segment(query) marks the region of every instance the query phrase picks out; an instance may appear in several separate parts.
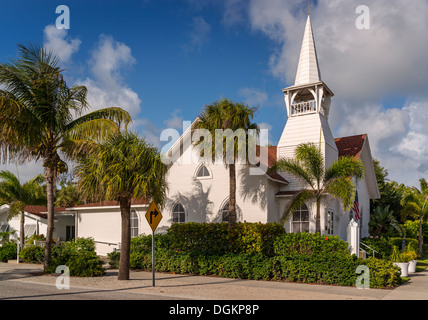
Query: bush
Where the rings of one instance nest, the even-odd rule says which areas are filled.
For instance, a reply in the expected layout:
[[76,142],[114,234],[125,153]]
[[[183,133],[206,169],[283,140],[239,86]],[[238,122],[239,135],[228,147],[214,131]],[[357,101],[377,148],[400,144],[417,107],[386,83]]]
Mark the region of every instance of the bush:
[[[389,237],[389,242],[390,242],[392,246],[396,246],[400,248],[401,250],[402,246],[402,240],[404,239],[397,237],[391,237],[390,239]],[[410,244],[414,247],[417,248],[418,248],[418,241],[417,239],[409,238],[405,238],[405,240],[406,246]]]
[[69,269],[71,276],[76,276],[87,277],[100,276],[104,274],[104,269],[102,266],[102,262],[96,254],[95,249],[95,243],[93,238],[77,238],[75,241],[73,240],[61,243],[59,246],[53,248],[52,253],[52,260],[48,268],[47,272],[54,273],[59,265],[66,265]]
[[276,237],[285,232],[282,226],[276,223],[269,223],[265,224],[259,223],[237,223],[234,227],[230,229],[227,223],[195,223],[173,224],[167,232],[169,242],[170,240],[171,249],[176,251],[202,254],[209,255],[219,255],[229,253],[262,253],[268,255],[273,255],[273,243]]
[[[355,271],[359,265],[368,265],[370,272],[371,288],[393,287],[401,284],[400,272],[390,262],[374,259],[363,260],[349,254],[348,244],[337,237],[329,237],[308,233],[286,234],[279,224],[239,223],[230,230],[227,223],[216,224],[202,223],[173,224],[166,234],[155,236],[155,247],[156,271],[184,274],[212,275],[233,278],[264,280],[283,280],[307,283],[315,283],[354,286],[358,275]],[[152,270],[151,236],[142,235],[131,240],[130,265],[131,269]],[[117,251],[108,254],[109,263],[113,267],[118,267],[120,255]]]
[[34,243],[34,241],[45,241],[46,239],[44,235],[43,234],[37,235],[39,234],[33,234],[32,236],[28,238],[25,242],[25,244],[33,245]]
[[[355,271],[359,265],[368,265],[370,272],[370,288],[394,287],[401,284],[400,271],[389,262],[373,258],[364,260],[350,255],[345,256],[339,253],[331,254],[326,253],[313,255],[301,255],[268,257],[262,254],[236,254],[230,253],[223,255],[208,256],[164,250],[156,253],[156,262],[155,269],[159,272],[169,272],[179,274],[187,274],[210,275],[231,278],[262,280],[271,280],[340,285],[345,286],[354,286],[358,275]],[[139,266],[144,270],[151,270],[151,252],[140,255]]]
[[43,263],[44,259],[44,248],[40,246],[32,245],[30,245],[25,247],[20,251],[19,256],[22,261],[28,263]]
[[[370,238],[365,238],[361,240],[363,243],[367,245],[373,249],[378,253],[380,258],[383,259],[388,260],[392,252],[393,246],[389,240],[388,242],[388,239],[384,237],[368,237]],[[373,250],[367,248],[363,246],[360,247],[367,251],[369,256],[373,256]]]
[[13,260],[17,258],[17,246],[16,244],[11,242],[6,242],[8,243],[3,243],[1,247],[0,248],[0,262],[6,262],[9,260]]
[[275,255],[283,256],[306,255],[330,253],[338,253],[344,255],[349,255],[348,244],[344,241],[335,236],[328,237],[310,233],[292,233],[288,234],[283,234],[275,239],[273,246]]
[[[96,254],[95,249],[95,241],[91,238],[77,238],[79,239],[64,242],[57,246],[52,248],[52,260],[46,271],[52,273],[56,272],[56,268],[61,265],[66,265],[69,269],[71,276],[89,277],[100,276],[104,275],[104,269],[102,266],[102,262]],[[23,262],[36,263],[44,263],[44,248],[36,245],[29,245],[20,252],[20,257]]]

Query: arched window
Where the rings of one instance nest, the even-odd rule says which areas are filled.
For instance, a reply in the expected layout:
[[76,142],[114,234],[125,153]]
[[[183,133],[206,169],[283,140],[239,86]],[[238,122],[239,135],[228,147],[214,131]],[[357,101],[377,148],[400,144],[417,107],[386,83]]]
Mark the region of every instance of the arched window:
[[206,178],[210,177],[210,173],[208,169],[205,165],[201,165],[196,174],[196,178]]
[[228,222],[229,220],[229,201],[227,201],[224,206],[223,206],[221,210],[222,218],[222,222]]
[[293,213],[293,217],[292,222],[293,232],[297,233],[298,232],[309,232],[309,212],[308,208],[304,203],[302,206]]
[[185,221],[185,211],[183,206],[178,202],[174,205],[172,212],[172,217],[173,223],[184,223]]
[[131,231],[131,238],[137,237],[139,234],[139,221],[138,216],[135,210],[133,209],[132,208],[130,217]]
[[[228,199],[222,207],[221,207],[220,211],[222,218],[222,222],[229,222],[229,201]],[[239,221],[241,216],[241,211],[237,204],[236,206],[235,204],[235,209],[236,221]]]

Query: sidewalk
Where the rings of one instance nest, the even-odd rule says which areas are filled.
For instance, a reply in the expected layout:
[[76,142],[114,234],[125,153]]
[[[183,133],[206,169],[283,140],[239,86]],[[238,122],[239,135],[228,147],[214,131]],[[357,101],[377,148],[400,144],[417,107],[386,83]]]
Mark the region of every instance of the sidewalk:
[[[410,276],[411,280],[406,284],[393,290],[389,289],[359,289],[352,287],[348,287],[321,285],[314,285],[282,282],[246,280],[204,276],[180,275],[161,273],[156,273],[156,286],[152,288],[152,272],[130,271],[130,281],[117,281],[117,270],[107,270],[106,275],[102,277],[86,278],[71,277],[70,282],[71,287],[80,287],[105,290],[116,290],[160,296],[168,298],[212,300],[396,300],[419,299],[428,300],[428,270]],[[42,265],[20,264],[14,263],[0,263],[0,280],[6,280],[55,285],[58,275],[42,275]]]

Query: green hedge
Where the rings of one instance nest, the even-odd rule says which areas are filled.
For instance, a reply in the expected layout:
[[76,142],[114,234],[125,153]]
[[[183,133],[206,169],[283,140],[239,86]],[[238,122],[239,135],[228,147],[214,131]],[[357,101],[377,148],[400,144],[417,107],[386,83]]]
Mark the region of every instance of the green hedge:
[[20,258],[22,262],[33,263],[43,263],[44,259],[44,247],[33,245],[28,245],[21,250],[19,254]]
[[338,236],[320,236],[319,234],[307,233],[292,233],[286,234],[284,233],[276,238],[274,242],[274,251],[275,255],[283,255],[287,256],[299,254],[302,255],[306,255],[330,253],[338,253],[344,255],[349,255],[348,243],[340,240]]
[[[396,246],[401,250],[402,244],[402,238],[396,237],[386,238],[388,237],[369,237],[361,240],[362,242],[378,252],[378,255],[375,256],[385,260],[389,260],[392,252],[393,247]],[[406,246],[411,242],[414,248],[418,248],[418,240],[411,238],[405,238]],[[373,251],[363,246],[360,247],[367,251],[370,256],[373,254]]]
[[[156,251],[156,262],[155,269],[159,272],[169,272],[179,274],[186,274],[209,275],[233,278],[260,280],[283,280],[296,282],[307,283],[332,284],[346,286],[354,286],[357,278],[356,269],[359,265],[368,265],[370,272],[370,288],[377,288],[394,287],[401,284],[400,271],[388,261],[371,258],[364,260],[351,255],[345,256],[339,253],[331,254],[280,256],[268,257],[262,254],[231,254],[209,256],[169,251]],[[151,253],[135,253],[131,254],[131,269],[152,270]],[[116,257],[118,262],[118,256],[115,252]]]
[[[394,287],[401,284],[400,272],[398,268],[393,266],[391,262],[372,258],[363,260],[349,254],[347,243],[336,237],[328,237],[307,233],[287,234],[276,224],[254,224],[246,223],[238,224],[230,230],[226,224],[189,224],[176,224],[165,234],[155,236],[156,256],[156,271],[183,274],[211,275],[234,278],[264,280],[283,280],[307,283],[318,283],[350,286],[354,286],[357,278],[356,269],[359,265],[368,265],[370,272],[370,288]],[[151,270],[152,266],[151,247],[151,236],[142,236],[131,239],[130,265],[131,269]],[[110,265],[114,268],[118,268],[120,253],[113,252],[108,255]]]
[[200,254],[215,255],[219,255],[227,253],[262,253],[268,255],[273,255],[273,243],[277,236],[281,235],[285,232],[283,227],[276,223],[269,223],[265,224],[259,223],[237,223],[234,227],[230,229],[227,223],[196,223],[174,224],[169,229],[167,234],[169,238],[171,249],[180,252],[194,252]]

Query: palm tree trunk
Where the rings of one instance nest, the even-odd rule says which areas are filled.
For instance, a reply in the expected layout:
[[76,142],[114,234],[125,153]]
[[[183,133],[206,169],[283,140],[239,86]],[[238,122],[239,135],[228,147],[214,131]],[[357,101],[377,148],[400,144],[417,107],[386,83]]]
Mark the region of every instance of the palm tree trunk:
[[423,250],[423,223],[422,214],[421,216],[420,222],[419,235],[419,255],[422,256]]
[[21,212],[20,227],[20,246],[21,250],[23,249],[24,245],[25,236],[24,231],[25,220],[24,211]]
[[320,199],[321,198],[317,197],[316,210],[316,233],[320,233],[321,235],[320,218]]
[[236,222],[236,172],[235,174],[236,168],[234,162],[233,164],[229,164],[229,181],[230,185],[229,192],[229,226],[230,228],[234,226]]
[[45,169],[46,190],[47,196],[47,229],[45,246],[44,265],[44,271],[46,271],[51,261],[52,244],[54,225],[54,206],[56,190],[56,166],[54,165],[50,167],[48,165]]
[[130,198],[122,197],[120,199],[121,221],[122,225],[121,230],[121,239],[120,260],[119,265],[118,280],[129,280],[130,256],[130,241],[131,237],[130,234],[131,228],[130,219],[131,203]]

